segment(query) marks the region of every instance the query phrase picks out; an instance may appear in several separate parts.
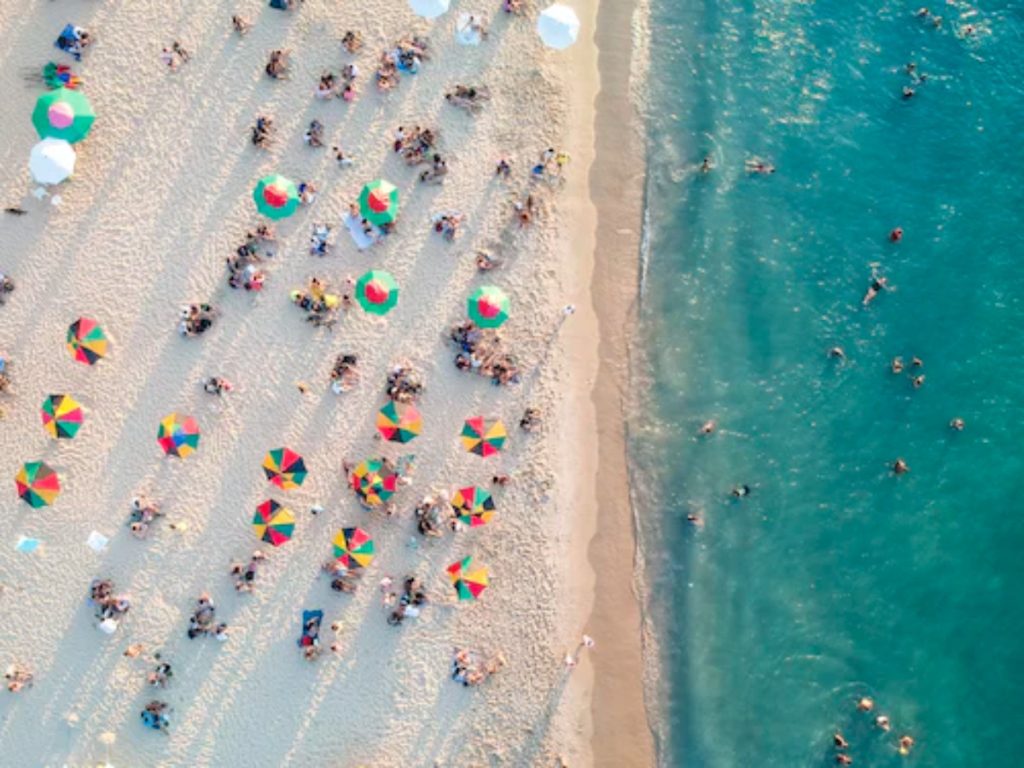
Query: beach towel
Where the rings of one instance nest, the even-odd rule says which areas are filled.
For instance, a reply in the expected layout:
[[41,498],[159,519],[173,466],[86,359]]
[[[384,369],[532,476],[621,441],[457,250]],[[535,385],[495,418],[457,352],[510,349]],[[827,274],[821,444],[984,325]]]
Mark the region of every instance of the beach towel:
[[[364,250],[368,248],[376,242],[376,238],[367,234],[363,231],[361,219],[353,216],[346,216],[344,223],[352,239],[359,250]],[[376,227],[374,231],[376,234]]]
[[[322,610],[308,610],[303,612],[302,619],[302,635],[297,643],[301,647],[311,646],[318,635],[319,627],[322,622],[324,614]],[[308,634],[306,627],[311,620],[316,620],[315,634]]]
[[79,38],[77,29],[74,25],[69,23],[64,28],[55,42],[55,45],[58,49],[70,53],[76,60],[81,61],[81,51],[78,44]]

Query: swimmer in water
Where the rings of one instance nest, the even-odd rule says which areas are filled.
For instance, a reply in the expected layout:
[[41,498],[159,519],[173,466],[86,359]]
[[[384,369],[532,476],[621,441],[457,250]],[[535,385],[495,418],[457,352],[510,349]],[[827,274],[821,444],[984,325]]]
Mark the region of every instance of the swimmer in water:
[[845,355],[844,350],[840,346],[835,346],[828,351],[828,357],[832,359],[844,359]]
[[949,427],[955,431],[963,431],[965,427],[965,423],[963,419],[959,417],[954,417],[949,423]]
[[707,420],[700,428],[698,434],[704,436],[713,434],[716,429],[717,425],[715,420]]
[[898,356],[893,358],[890,365],[890,369],[893,374],[898,374],[902,373],[904,369],[904,365],[902,357]]
[[910,469],[905,460],[901,458],[897,458],[892,465],[892,470],[895,475],[901,475],[907,473]]
[[868,712],[872,711],[874,707],[874,701],[869,697],[863,697],[857,701],[857,708],[859,711]]
[[908,735],[904,735],[899,740],[898,753],[904,756],[909,754],[914,744],[914,739]]
[[912,367],[919,368],[923,367],[924,364],[922,358],[916,357],[912,357],[911,362]]
[[752,492],[749,486],[745,484],[734,487],[731,492],[731,495],[736,498],[743,498],[747,496]]
[[763,161],[758,158],[752,158],[745,161],[745,165],[746,171],[751,174],[760,174],[764,175],[773,174],[776,168],[772,165]]
[[889,234],[889,238],[890,242],[897,243],[901,241],[903,237],[903,229],[900,227],[895,227]]
[[920,7],[915,13],[916,18],[927,18],[930,14],[930,10],[926,7]]
[[707,174],[712,170],[714,166],[711,160],[711,156],[705,156],[701,164],[700,169],[701,174]]
[[871,278],[868,289],[865,294],[862,300],[862,305],[866,307],[883,291],[888,289],[887,278],[883,277],[878,274],[877,267],[873,265]]
[[840,765],[852,765],[853,762],[852,758],[845,754],[840,753],[835,756],[835,762]]
[[912,384],[915,389],[918,389],[922,387],[925,381],[925,375],[920,375],[912,379]]
[[875,725],[884,732],[888,732],[890,730],[891,726],[889,718],[885,715],[878,715],[875,719]]
[[686,517],[687,521],[695,528],[699,530],[704,528],[704,521],[703,516],[698,513],[688,513]]
[[903,86],[901,93],[903,99],[908,100],[914,97],[916,93],[913,88],[907,86]]
[[849,745],[841,733],[837,732],[833,736],[833,740],[834,746],[838,749],[848,749]]

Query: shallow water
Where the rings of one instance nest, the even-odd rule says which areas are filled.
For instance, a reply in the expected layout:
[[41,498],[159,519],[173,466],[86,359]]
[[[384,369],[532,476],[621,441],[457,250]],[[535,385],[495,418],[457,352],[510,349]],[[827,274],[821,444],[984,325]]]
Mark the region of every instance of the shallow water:
[[[1019,219],[1024,210],[1024,162],[1015,150],[1024,117],[1019,68],[1024,58],[1024,17],[1015,3],[943,4],[941,28],[916,18],[909,3],[653,0],[650,29],[648,256],[640,331],[646,358],[636,365],[640,403],[630,428],[646,579],[660,657],[661,763],[668,766],[832,766],[831,733],[841,728],[858,765],[968,766],[1006,764],[1024,748],[1018,713],[1024,698],[1024,574],[1020,430],[1024,274]],[[894,725],[887,736],[854,710],[854,699],[869,693]],[[875,262],[893,287],[866,308],[860,305]],[[927,78],[909,101],[900,98],[911,60]],[[756,155],[778,167],[772,176],[748,176],[743,161]],[[895,737],[906,732],[917,740],[909,762],[895,753]],[[924,360],[925,385],[915,391],[908,376],[913,355]],[[703,440],[694,434],[706,419],[716,419],[719,432]],[[896,457],[906,458],[911,473],[894,478],[888,468]],[[909,371],[893,376],[888,362],[900,354]],[[753,493],[737,501],[728,492],[744,482]],[[716,166],[707,176],[696,171],[706,153]],[[688,512],[705,518],[702,531],[685,521]],[[961,434],[946,426],[957,415],[967,422]],[[846,360],[829,360],[826,351],[841,345]],[[904,241],[892,245],[886,235],[898,225]]]

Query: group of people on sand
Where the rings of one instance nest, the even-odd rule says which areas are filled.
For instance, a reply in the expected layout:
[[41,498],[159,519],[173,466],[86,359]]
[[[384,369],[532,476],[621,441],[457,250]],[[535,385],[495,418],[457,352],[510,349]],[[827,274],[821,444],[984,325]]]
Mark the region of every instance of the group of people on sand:
[[515,357],[504,350],[500,335],[495,329],[480,329],[474,322],[466,320],[451,327],[449,336],[451,341],[459,350],[455,357],[455,365],[457,369],[489,377],[494,385],[506,385],[520,382],[521,376]]
[[0,306],[2,306],[5,302],[6,297],[15,290],[15,285],[14,280],[0,271]]
[[415,516],[417,523],[417,530],[422,535],[432,537],[442,537],[446,530],[453,528],[456,521],[455,515],[449,504],[440,499],[435,495],[431,494],[424,497],[415,508]]
[[107,621],[118,622],[130,609],[130,602],[126,595],[115,595],[113,581],[109,579],[94,579],[90,585],[90,594],[89,601],[95,611],[96,618],[103,622]]
[[444,98],[449,105],[463,110],[471,114],[476,114],[481,110],[486,102],[490,100],[490,90],[484,85],[474,85],[456,84],[450,91],[446,92]]
[[[835,763],[841,765],[853,765],[854,761],[850,753],[850,744],[840,731],[836,731],[832,738]],[[902,756],[909,755],[916,741],[909,735],[903,735],[898,740],[895,747],[897,752]],[[874,711],[875,705],[873,699],[865,696],[859,699],[856,704],[857,711],[864,713],[870,713]],[[891,726],[890,719],[885,714],[879,714],[874,717],[874,726],[886,733],[890,732]]]
[[355,287],[355,282],[353,278],[347,277],[344,282],[344,289],[341,294],[331,293],[326,281],[315,276],[310,278],[305,291],[293,290],[290,295],[292,302],[307,312],[306,321],[318,327],[332,327],[337,320],[337,313],[339,309],[350,309],[353,305],[353,295]]
[[324,562],[320,568],[330,579],[330,586],[333,591],[351,594],[355,592],[362,575],[361,568],[350,568],[338,559],[333,559]]
[[205,303],[193,304],[181,309],[178,327],[179,334],[186,337],[195,337],[204,333],[212,326],[218,312],[212,305]]
[[313,96],[319,100],[328,100],[339,97],[348,102],[354,101],[356,96],[355,83],[358,76],[358,67],[353,63],[348,63],[342,69],[340,77],[329,71],[323,72]]
[[266,74],[273,79],[284,79],[288,77],[288,68],[290,51],[285,49],[275,49],[270,53],[265,69]]
[[137,496],[132,499],[128,526],[132,535],[139,539],[143,539],[147,537],[151,527],[162,514],[157,504],[144,496]]
[[486,656],[476,651],[463,648],[454,648],[451,672],[451,679],[465,687],[476,686],[484,682],[492,675],[498,672],[506,665],[505,655],[498,653],[490,656]]
[[251,133],[251,141],[254,146],[265,149],[269,146],[273,137],[273,118],[266,116],[258,115]]
[[181,65],[190,61],[191,55],[179,42],[175,41],[169,48],[165,46],[162,50],[160,57],[162,63],[173,71],[177,70]]
[[254,232],[246,232],[245,240],[236,250],[235,254],[226,258],[226,264],[228,271],[228,286],[234,289],[243,288],[247,291],[258,291],[263,288],[266,278],[266,274],[260,267],[263,260],[262,248],[266,256],[272,256],[274,252],[266,245],[273,242],[274,236],[273,230],[268,225],[259,225]]
[[341,353],[336,358],[330,373],[331,389],[336,395],[348,391],[356,384],[359,378],[359,371],[357,366],[358,360],[356,355],[351,353]]
[[12,693],[16,693],[32,686],[34,679],[34,674],[28,669],[16,664],[11,664],[7,668],[4,674],[7,690]]
[[428,50],[429,44],[426,39],[418,36],[409,36],[399,40],[392,49],[385,51],[381,54],[376,75],[377,86],[382,91],[388,91],[394,88],[399,82],[400,72],[415,74],[419,71],[423,61],[429,59]]
[[421,394],[425,386],[421,377],[409,363],[401,363],[392,367],[388,373],[385,392],[392,401],[407,403],[416,401]]
[[358,203],[353,202],[349,206],[345,221],[347,228],[360,230],[364,236],[372,243],[380,243],[389,235],[397,231],[396,223],[394,221],[375,224],[363,217]]
[[384,590],[384,604],[386,608],[394,604],[397,597],[397,604],[387,617],[387,623],[392,626],[399,626],[406,618],[417,618],[422,608],[427,602],[427,596],[423,589],[422,581],[413,574],[405,577],[401,594],[397,595],[382,584],[382,590]]
[[256,576],[259,568],[268,557],[264,552],[257,550],[250,557],[248,563],[243,563],[238,561],[232,562],[230,569],[230,574],[234,579],[236,592],[250,592],[254,590]]
[[11,363],[6,354],[0,353],[0,393],[8,392],[11,389],[12,381],[10,377]]
[[400,126],[395,131],[392,147],[395,153],[399,153],[407,165],[414,166],[426,161],[433,151],[440,135],[438,129],[424,128],[417,125],[412,127]]
[[[565,151],[549,147],[541,152],[539,160],[531,169],[530,175],[531,181],[546,181],[553,184],[563,182],[565,171],[571,160],[570,155]],[[499,173],[501,169],[499,165]]]
[[228,639],[228,626],[225,622],[215,623],[215,617],[216,609],[208,593],[202,593],[196,602],[196,606],[190,619],[187,634],[189,639],[207,635],[213,637],[222,643]]

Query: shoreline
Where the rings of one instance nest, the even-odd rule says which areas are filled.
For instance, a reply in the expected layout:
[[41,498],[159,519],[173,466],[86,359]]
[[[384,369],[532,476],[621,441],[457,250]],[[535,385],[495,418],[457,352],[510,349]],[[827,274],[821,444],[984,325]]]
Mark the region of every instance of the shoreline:
[[645,171],[641,127],[631,93],[634,4],[601,3],[592,9],[588,19],[594,35],[573,55],[573,127],[590,151],[587,175],[577,181],[586,209],[579,218],[574,246],[577,268],[587,283],[587,310],[578,314],[587,331],[586,351],[570,352],[570,367],[585,388],[575,392],[588,429],[581,429],[580,452],[572,459],[580,476],[592,480],[581,499],[579,549],[573,552],[576,568],[586,570],[586,592],[593,600],[585,616],[585,631],[598,641],[579,678],[589,700],[587,727],[592,766],[638,766],[655,764],[654,740],[645,706],[642,612],[636,584],[636,539],[626,452],[624,393],[629,383],[628,343],[633,331],[638,293]]

